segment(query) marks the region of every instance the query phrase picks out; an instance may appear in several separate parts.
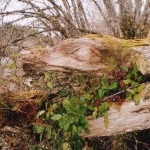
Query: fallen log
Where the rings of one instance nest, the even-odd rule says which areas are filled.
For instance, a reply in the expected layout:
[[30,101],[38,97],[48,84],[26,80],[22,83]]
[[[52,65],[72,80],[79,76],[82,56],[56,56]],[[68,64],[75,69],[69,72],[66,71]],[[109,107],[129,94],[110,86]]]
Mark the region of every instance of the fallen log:
[[54,47],[50,48],[33,48],[26,50],[21,51],[24,67],[26,71],[29,70],[29,71],[37,69],[42,70],[53,70],[62,71],[66,72],[75,70],[83,72],[94,73],[100,75],[106,74],[110,72],[119,66],[129,66],[134,63],[140,71],[144,74],[150,74],[150,39],[138,40],[121,40],[107,36],[105,37],[101,37],[94,39],[89,38],[69,39],[63,41]]
[[110,108],[109,113],[109,123],[110,121],[108,128],[105,127],[104,118],[102,117],[100,117],[94,120],[90,118],[88,120],[90,128],[91,134],[85,134],[84,132],[83,136],[86,137],[90,138],[102,136],[108,136],[122,134],[127,132],[131,132],[137,130],[149,129],[150,127],[150,83],[149,86],[148,84],[144,90],[143,90],[140,103],[139,105],[135,105],[135,102],[127,102],[123,103],[119,110],[113,107]]

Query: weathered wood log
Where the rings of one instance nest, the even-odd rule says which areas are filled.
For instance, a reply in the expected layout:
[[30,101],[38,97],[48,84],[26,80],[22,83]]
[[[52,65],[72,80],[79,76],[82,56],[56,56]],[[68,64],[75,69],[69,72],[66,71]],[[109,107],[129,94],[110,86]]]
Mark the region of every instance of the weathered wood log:
[[[140,71],[144,74],[150,73],[150,45],[150,40],[146,39],[142,41],[122,40],[110,37],[103,37],[96,39],[86,38],[72,39],[68,39],[59,43],[59,44],[54,47],[50,48],[42,49],[33,48],[27,51],[22,51],[23,60],[24,66],[26,66],[33,69],[38,68],[44,70],[55,70],[62,71],[75,70],[87,72],[93,72],[100,75],[106,74],[118,66],[122,65],[123,66],[128,66],[133,63],[135,63]],[[140,46],[144,44],[148,46]]]
[[52,48],[44,49],[38,51],[37,49],[28,51],[22,51],[23,56],[23,60],[24,66],[26,65],[31,68],[32,66],[32,69],[37,68],[39,68],[43,70],[50,70],[67,71],[71,69],[83,71],[96,71],[97,73],[101,70],[105,70],[103,69],[107,67],[103,64],[99,62],[101,62],[101,55],[100,51],[106,51],[107,54],[106,48],[101,40],[94,40],[86,38],[81,38],[83,39],[68,39],[59,43],[59,44]]
[[[94,120],[89,118],[89,122],[91,134],[83,134],[84,137],[88,137],[90,138],[102,136],[108,136],[122,134],[127,132],[131,132],[135,130],[139,130],[148,129],[150,128],[150,83],[142,93],[141,100],[139,105],[135,105],[135,102],[126,102],[121,106],[119,110],[116,110],[118,109],[112,107],[109,111],[109,123],[110,121],[108,128],[106,129],[104,122],[104,118],[102,117],[99,118]],[[144,101],[143,99],[144,97]]]
[[150,128],[150,99],[145,101],[144,101],[140,104],[137,106],[135,106],[134,102],[127,102],[123,104],[120,111],[117,110],[112,108],[109,112],[109,119],[110,123],[107,129],[106,128],[104,123],[104,119],[101,117],[95,120],[89,120],[91,134],[84,134],[84,137],[95,137],[104,136],[108,136],[126,133],[127,132],[131,132],[135,130],[139,130],[148,129]]

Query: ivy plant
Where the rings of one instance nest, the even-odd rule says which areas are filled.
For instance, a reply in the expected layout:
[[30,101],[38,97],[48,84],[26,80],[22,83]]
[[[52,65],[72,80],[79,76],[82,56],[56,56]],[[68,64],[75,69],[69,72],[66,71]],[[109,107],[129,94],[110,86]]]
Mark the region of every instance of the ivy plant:
[[[39,109],[35,117],[35,123],[33,123],[33,133],[38,136],[39,146],[39,150],[43,141],[43,140],[48,142],[51,146],[51,149],[66,150],[79,150],[83,148],[85,144],[85,140],[81,136],[83,132],[90,134],[89,125],[87,120],[87,116],[92,116],[93,120],[100,116],[104,116],[104,122],[107,129],[109,126],[109,118],[108,111],[110,106],[110,102],[106,100],[108,96],[109,97],[114,94],[121,91],[121,90],[125,91],[126,97],[128,101],[132,99],[135,101],[135,104],[138,104],[140,99],[140,94],[143,89],[145,85],[143,82],[143,77],[134,66],[133,68],[127,68],[120,70],[124,73],[116,72],[121,76],[118,83],[117,80],[112,80],[101,77],[96,84],[92,84],[94,85],[88,84],[93,81],[87,77],[86,77],[81,74],[79,74],[71,84],[75,86],[82,87],[81,91],[74,91],[74,88],[71,89],[63,88],[58,91],[57,96],[58,100],[53,101],[53,99],[49,100],[51,101],[45,100],[43,108],[43,103]],[[57,82],[57,76],[54,72],[53,74],[45,74],[45,79],[47,86],[52,93],[54,86],[55,82],[51,80],[53,79]],[[119,86],[123,81],[124,86]],[[33,146],[33,148],[37,148],[37,146]],[[50,81],[48,80],[50,75]]]
[[145,86],[145,84],[144,83],[140,84],[143,79],[143,76],[139,74],[138,75],[138,71],[134,66],[131,70],[130,68],[130,72],[126,75],[126,78],[123,82],[128,86],[126,87],[130,87],[127,89],[126,98],[126,100],[129,101],[133,99],[134,100],[136,105],[138,105],[138,104],[140,100],[140,95]]

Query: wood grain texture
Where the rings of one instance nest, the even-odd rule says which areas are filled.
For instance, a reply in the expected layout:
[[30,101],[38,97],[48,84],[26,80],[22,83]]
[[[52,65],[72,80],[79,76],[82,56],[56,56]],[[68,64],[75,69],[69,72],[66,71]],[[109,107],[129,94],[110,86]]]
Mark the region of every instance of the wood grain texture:
[[[32,69],[47,70],[54,70],[68,72],[69,70],[73,71],[74,70],[83,72],[92,73],[92,72],[98,75],[101,75],[106,74],[113,70],[115,67],[120,65],[125,66],[129,66],[133,63],[135,63],[138,69],[144,74],[149,74],[150,72],[150,46],[138,46],[134,47],[134,45],[130,46],[132,47],[126,45],[126,48],[124,49],[122,44],[122,48],[119,48],[119,44],[115,44],[118,43],[112,38],[111,44],[109,43],[109,39],[105,40],[100,38],[98,39],[84,38],[81,38],[77,39],[67,39],[61,42],[57,45],[55,47],[39,49],[32,49],[25,51],[26,50],[21,51],[22,58],[23,62],[24,65],[29,66],[32,71]],[[127,41],[120,41],[119,40],[119,39],[116,39],[120,44]],[[132,40],[128,43],[133,44]],[[118,48],[115,47],[118,46]]]
[[141,94],[141,100],[139,104],[140,105],[135,105],[135,102],[126,102],[121,106],[120,110],[118,110],[114,108],[110,108],[109,113],[109,120],[110,122],[108,128],[106,129],[104,122],[104,118],[102,117],[98,118],[94,120],[93,119],[89,119],[89,123],[91,134],[83,134],[84,137],[91,137],[108,136],[113,135],[120,134],[137,130],[141,130],[150,128],[150,84],[148,84]]

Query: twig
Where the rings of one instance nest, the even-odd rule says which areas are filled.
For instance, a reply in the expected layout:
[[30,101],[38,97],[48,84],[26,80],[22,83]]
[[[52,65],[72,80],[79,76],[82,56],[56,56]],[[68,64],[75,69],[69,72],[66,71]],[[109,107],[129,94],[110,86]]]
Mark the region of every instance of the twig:
[[[132,86],[128,88],[114,94],[103,99],[101,100],[104,101],[115,96],[120,94],[128,90],[128,89],[132,89],[136,87],[137,87],[143,83],[139,84],[138,84],[134,86]],[[150,82],[146,82],[145,85],[149,84]]]

